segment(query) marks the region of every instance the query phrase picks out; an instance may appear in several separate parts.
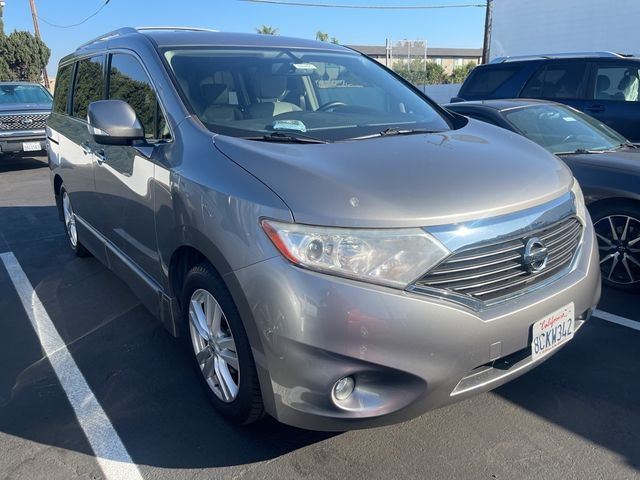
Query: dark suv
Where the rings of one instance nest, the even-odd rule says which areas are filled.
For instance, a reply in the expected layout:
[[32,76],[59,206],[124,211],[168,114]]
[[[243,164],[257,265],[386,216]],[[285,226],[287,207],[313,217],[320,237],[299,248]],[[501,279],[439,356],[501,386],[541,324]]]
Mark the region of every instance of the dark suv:
[[30,152],[39,152],[46,149],[45,123],[50,113],[52,104],[52,97],[44,87],[36,83],[18,82],[0,82],[0,155],[9,153]]
[[457,97],[451,99],[452,102],[467,100],[479,100],[509,98],[527,98],[546,99],[567,104],[596,118],[634,142],[640,142],[640,99],[639,95],[640,73],[640,57],[604,52],[590,53],[560,54],[520,57],[506,57],[496,59],[489,64],[480,66],[473,70],[462,86]]

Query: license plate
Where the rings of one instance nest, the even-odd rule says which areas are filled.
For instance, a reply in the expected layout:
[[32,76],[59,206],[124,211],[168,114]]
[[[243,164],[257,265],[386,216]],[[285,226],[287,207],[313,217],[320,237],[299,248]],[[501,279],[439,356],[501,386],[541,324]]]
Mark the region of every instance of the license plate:
[[542,357],[561,345],[573,338],[574,332],[574,304],[570,303],[533,324],[531,350],[532,348],[532,360],[534,361]]
[[41,150],[41,146],[40,142],[24,142],[22,143],[23,151],[39,151]]

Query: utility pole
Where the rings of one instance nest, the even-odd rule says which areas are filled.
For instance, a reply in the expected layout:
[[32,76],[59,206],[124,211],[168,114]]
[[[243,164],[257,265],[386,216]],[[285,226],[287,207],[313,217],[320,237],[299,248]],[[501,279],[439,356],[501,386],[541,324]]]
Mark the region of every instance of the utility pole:
[[[41,36],[39,27],[39,23],[35,4],[35,0],[29,0],[30,2],[31,12],[34,26],[35,34],[36,38],[41,40]],[[48,89],[50,87],[47,70],[45,65],[42,72],[44,82],[44,86]]]
[[4,33],[4,27],[3,12],[5,4],[5,1],[0,1],[0,35]]
[[492,26],[493,4],[493,0],[486,0],[485,28],[484,31],[484,43],[483,48],[482,63],[485,64],[489,62],[491,34]]

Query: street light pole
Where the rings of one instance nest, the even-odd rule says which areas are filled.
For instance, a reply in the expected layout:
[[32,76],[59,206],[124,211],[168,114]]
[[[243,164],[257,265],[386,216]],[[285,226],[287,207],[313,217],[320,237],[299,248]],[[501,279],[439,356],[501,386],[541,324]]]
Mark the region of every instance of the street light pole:
[[[41,36],[39,27],[39,23],[35,4],[35,0],[29,0],[30,2],[31,12],[35,31],[35,35],[37,39],[41,40]],[[42,72],[45,87],[48,89],[50,87],[47,70],[45,65]]]

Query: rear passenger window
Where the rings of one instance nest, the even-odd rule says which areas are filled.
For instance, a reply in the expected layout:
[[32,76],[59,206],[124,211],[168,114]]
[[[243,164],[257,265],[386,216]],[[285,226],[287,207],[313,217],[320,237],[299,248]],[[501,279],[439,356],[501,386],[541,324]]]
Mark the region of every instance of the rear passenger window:
[[520,97],[533,98],[544,98],[548,99],[559,98],[569,99],[576,98],[584,98],[584,91],[586,67],[586,63],[572,63],[568,64],[549,65],[539,70],[529,81],[521,92]]
[[100,56],[82,60],[78,62],[74,87],[73,104],[73,116],[82,119],[86,121],[88,105],[92,102],[102,99],[104,90],[103,71],[103,56]]
[[144,129],[146,140],[150,141],[170,138],[166,121],[159,107],[156,95],[146,71],[135,57],[127,54],[112,54],[109,76],[109,99],[116,99],[125,101],[133,108]]
[[69,94],[69,90],[71,82],[73,70],[73,65],[66,65],[59,69],[56,79],[54,97],[52,110],[56,113],[67,114],[67,109]]
[[602,65],[598,66],[594,95],[594,98],[600,100],[611,100],[633,102],[639,101],[640,67],[636,64],[607,66]]
[[497,68],[492,67],[488,68],[476,68],[465,84],[460,94],[464,99],[464,96],[487,96],[493,93],[513,76],[519,69],[513,66],[506,66]]

